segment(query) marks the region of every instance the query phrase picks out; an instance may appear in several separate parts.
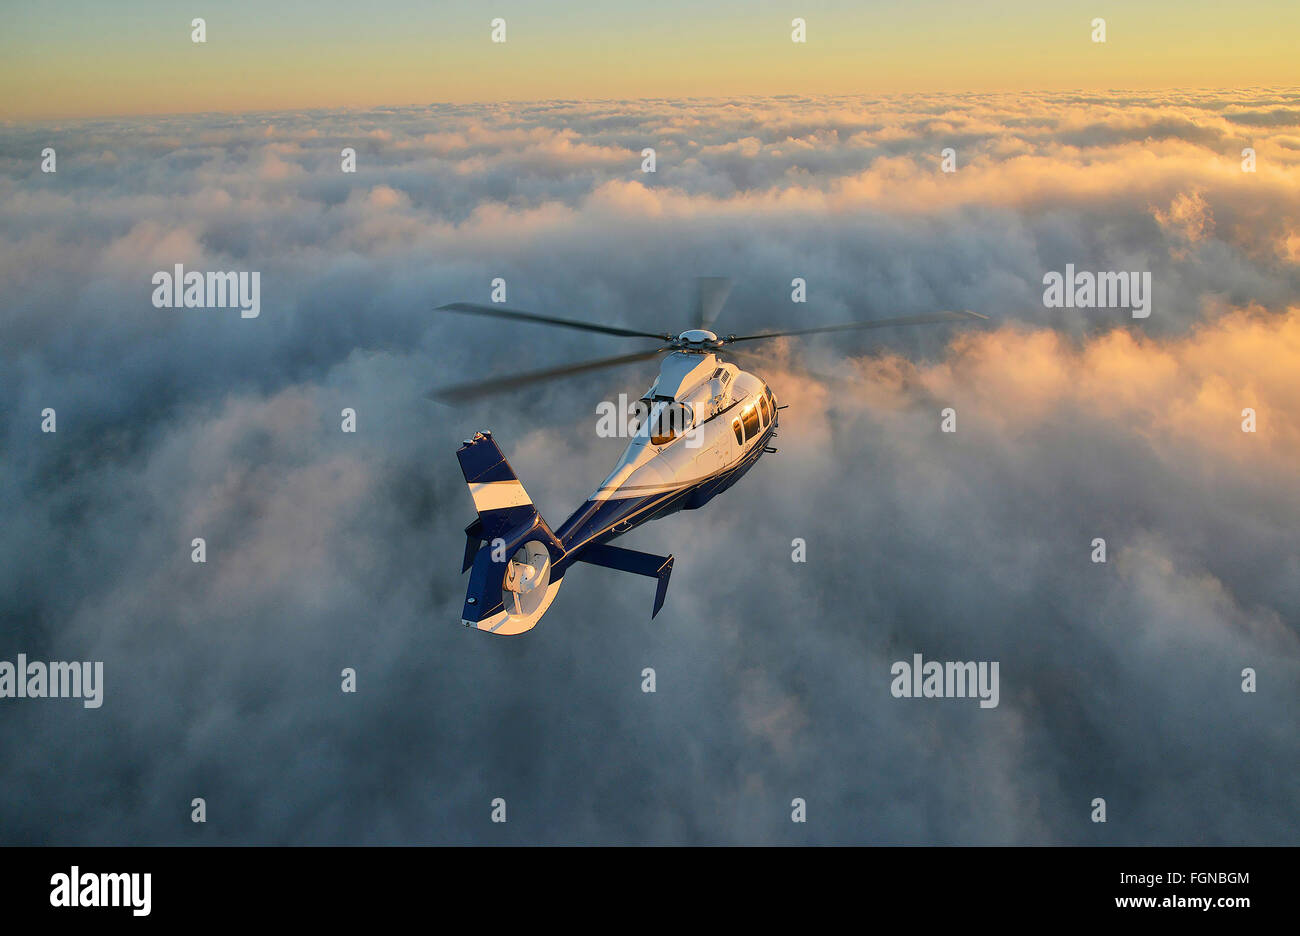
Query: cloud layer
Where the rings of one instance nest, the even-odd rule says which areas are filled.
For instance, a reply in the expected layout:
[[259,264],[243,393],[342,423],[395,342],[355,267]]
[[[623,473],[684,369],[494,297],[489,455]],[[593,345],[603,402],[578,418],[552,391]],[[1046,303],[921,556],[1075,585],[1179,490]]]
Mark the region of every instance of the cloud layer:
[[[8,842],[953,842],[1297,843],[1300,548],[1300,92],[1255,92],[545,104],[91,122],[0,129],[0,328],[3,334],[1,656],[105,661],[105,706],[6,700],[0,840]],[[639,530],[626,545],[678,556],[666,610],[651,624],[647,583],[598,568],[576,568],[546,619],[528,638],[493,641],[459,627],[461,530],[473,513],[452,452],[473,429],[493,428],[534,499],[554,525],[600,481],[621,447],[595,435],[595,402],[645,389],[653,370],[606,371],[455,411],[423,398],[433,385],[634,349],[615,340],[434,315],[441,301],[486,301],[491,279],[505,277],[511,306],[659,330],[685,327],[692,277],[718,273],[737,281],[719,328],[733,332],[959,308],[991,315],[988,326],[770,344],[752,362],[785,403],[779,449],[713,505]],[[892,699],[889,664],[919,651],[928,659],[1001,661],[1001,705]],[[1152,272],[1153,315],[1139,322],[1116,310],[1044,309],[1041,277],[1065,267]],[[191,270],[260,270],[263,311],[154,309],[150,276],[179,262]],[[341,668],[357,668],[359,693],[339,692]],[[488,803],[505,797],[511,821],[492,825]],[[208,824],[188,821],[194,796],[208,799]],[[808,824],[788,821],[793,797],[808,800]],[[58,173],[39,172],[42,147],[57,149]],[[208,563],[189,562],[193,537],[208,540]],[[357,434],[339,432],[341,408],[357,410]],[[1095,796],[1107,798],[1108,823],[1088,821]],[[44,407],[57,409],[58,433],[39,432]],[[792,278],[808,281],[808,303],[790,302]],[[340,172],[341,148],[357,150],[357,173]],[[1258,671],[1259,692],[1241,692],[1242,668]],[[1108,563],[1090,562],[1094,537],[1107,539]],[[640,692],[642,668],[656,669],[658,692]],[[808,563],[790,562],[792,539],[807,541]],[[939,431],[945,407],[957,411],[957,433]],[[957,173],[939,170],[944,147],[956,150]],[[656,149],[656,173],[641,172],[643,148]],[[1256,411],[1258,432],[1241,432],[1244,408]]]

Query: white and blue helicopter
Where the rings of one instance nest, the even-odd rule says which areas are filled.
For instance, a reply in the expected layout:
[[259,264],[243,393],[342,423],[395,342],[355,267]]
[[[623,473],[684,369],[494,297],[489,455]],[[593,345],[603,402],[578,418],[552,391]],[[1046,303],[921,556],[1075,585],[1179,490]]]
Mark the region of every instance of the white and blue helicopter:
[[489,430],[478,432],[456,452],[478,516],[467,528],[462,571],[471,571],[461,623],[497,635],[518,635],[533,628],[552,604],[568,570],[579,561],[657,579],[652,619],[663,606],[674,559],[611,545],[612,540],[649,521],[683,509],[698,509],[735,483],[766,453],[772,453],[781,408],[773,391],[761,378],[722,358],[725,346],[772,338],[905,325],[956,322],[987,318],[974,312],[944,312],[722,338],[710,329],[731,288],[727,278],[709,277],[699,279],[693,329],[672,335],[540,315],[491,305],[458,302],[440,306],[438,310],[656,341],[656,347],[627,354],[435,390],[430,396],[445,402],[460,402],[553,379],[663,356],[658,377],[637,404],[637,422],[626,450],[612,472],[568,519],[553,530],[538,512]]

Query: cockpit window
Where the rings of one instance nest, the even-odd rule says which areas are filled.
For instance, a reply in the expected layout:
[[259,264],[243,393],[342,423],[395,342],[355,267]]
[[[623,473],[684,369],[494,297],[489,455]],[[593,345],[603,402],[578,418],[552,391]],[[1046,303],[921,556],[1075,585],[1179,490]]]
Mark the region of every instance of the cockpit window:
[[732,427],[738,444],[744,444],[744,436],[740,419],[733,420]]
[[766,426],[770,423],[771,419],[770,410],[766,396],[761,396],[759,399],[759,404],[761,412],[763,425]]
[[756,406],[751,403],[742,413],[742,419],[745,432],[745,436],[747,441],[755,437],[759,431],[759,414]]
[[693,416],[691,408],[687,403],[668,402],[656,405],[651,414],[649,427],[651,444],[664,445],[685,434],[693,427]]

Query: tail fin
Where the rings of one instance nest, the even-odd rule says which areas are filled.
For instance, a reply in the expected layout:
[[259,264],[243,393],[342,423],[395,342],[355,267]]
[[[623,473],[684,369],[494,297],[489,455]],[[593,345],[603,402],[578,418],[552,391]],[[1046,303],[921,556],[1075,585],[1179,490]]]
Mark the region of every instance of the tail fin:
[[458,450],[457,455],[481,524],[480,536],[489,542],[531,520],[537,512],[530,498],[489,432],[479,432]]

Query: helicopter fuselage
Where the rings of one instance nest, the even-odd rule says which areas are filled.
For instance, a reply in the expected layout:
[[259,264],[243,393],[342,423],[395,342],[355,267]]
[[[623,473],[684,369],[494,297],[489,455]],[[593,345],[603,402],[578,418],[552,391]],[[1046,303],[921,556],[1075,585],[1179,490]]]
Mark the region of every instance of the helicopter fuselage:
[[[720,360],[712,353],[676,352],[665,358],[659,378],[642,399],[647,414],[613,471],[581,506],[554,531],[567,552],[575,552],[590,544],[608,542],[646,522],[683,509],[697,509],[737,481],[768,448],[777,426],[776,399],[761,378]],[[667,414],[676,414],[677,425],[668,426]],[[657,427],[673,433],[655,436]]]
[[548,609],[568,569],[578,561],[658,579],[653,614],[661,609],[674,559],[607,545],[614,539],[651,520],[682,510],[699,509],[742,477],[770,447],[778,422],[777,401],[762,379],[718,358],[711,350],[675,350],[664,359],[658,378],[640,401],[640,421],[622,458],[601,485],[554,531],[539,514],[490,433],[478,433],[457,452],[479,516],[468,528],[463,570],[472,572],[461,621],[466,625],[504,636],[530,630]]

